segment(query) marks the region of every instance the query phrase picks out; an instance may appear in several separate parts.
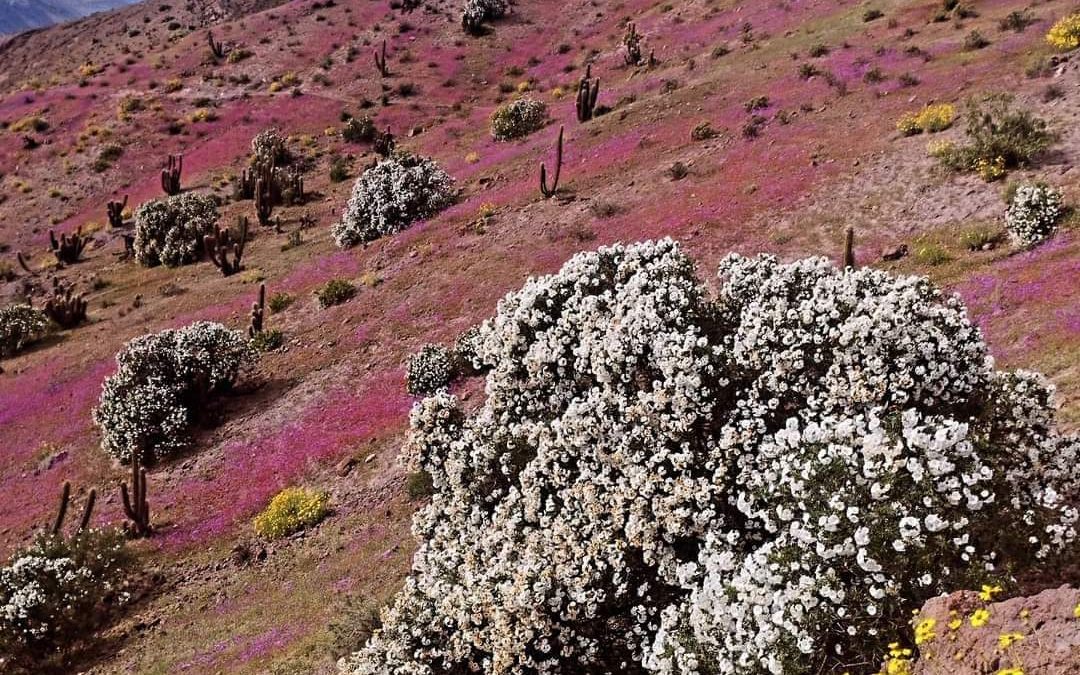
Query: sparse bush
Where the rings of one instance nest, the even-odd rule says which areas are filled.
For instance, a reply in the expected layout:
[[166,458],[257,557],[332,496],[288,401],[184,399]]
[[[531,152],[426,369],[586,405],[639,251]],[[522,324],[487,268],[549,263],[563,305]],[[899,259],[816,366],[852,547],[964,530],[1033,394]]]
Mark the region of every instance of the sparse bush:
[[1051,236],[1062,213],[1062,197],[1060,192],[1044,184],[1022,185],[1016,188],[1007,208],[1005,218],[1007,229],[1013,241],[1019,246],[1027,248],[1037,245]]
[[342,304],[355,296],[356,288],[351,282],[343,279],[331,279],[316,291],[316,296],[321,307],[326,308]]
[[408,494],[411,499],[424,499],[430,497],[434,492],[432,478],[431,474],[425,471],[416,471],[411,473],[407,476],[406,485],[406,489]]
[[267,304],[272,313],[276,314],[281,312],[291,305],[294,300],[293,296],[287,292],[281,291],[272,294],[267,300]]
[[1056,136],[1048,129],[1046,121],[1034,116],[1029,110],[1013,110],[1011,95],[998,94],[971,101],[966,119],[966,129],[967,145],[953,147],[939,157],[946,168],[964,171],[975,171],[988,180],[1000,178],[1007,170],[1027,164],[1050,146]]
[[864,22],[870,22],[882,18],[885,14],[880,10],[875,8],[871,8],[864,11],[862,18]]
[[712,139],[720,134],[712,127],[711,123],[707,121],[703,121],[695,126],[691,132],[691,139],[695,141],[704,141]]
[[916,260],[921,264],[931,266],[938,266],[951,261],[952,257],[945,247],[935,242],[927,242],[917,247],[915,253]]
[[246,335],[212,322],[197,322],[184,328],[170,329],[136,338],[127,343],[116,357],[118,368],[103,384],[98,407],[93,410],[93,420],[102,432],[102,449],[123,462],[129,461],[134,451],[141,448],[146,462],[162,459],[187,447],[191,442],[190,428],[210,419],[213,409],[210,403],[214,397],[232,388],[243,369],[257,358]]
[[840,270],[822,258],[783,264],[771,256],[730,256],[721,263],[719,291],[711,295],[675,243],[668,240],[578,254],[556,274],[532,279],[499,302],[497,314],[483,324],[480,358],[490,368],[481,404],[466,407],[442,391],[415,406],[403,452],[408,470],[430,472],[434,494],[413,520],[418,546],[411,573],[365,648],[339,664],[343,673],[468,672],[482,660],[505,673],[703,672],[787,675],[850,670],[878,659],[886,643],[927,599],[953,589],[1015,573],[1074,542],[1076,512],[1061,495],[1077,478],[1076,454],[1060,452],[1048,382],[1033,372],[998,373],[961,302],[918,277],[895,277],[876,269]]
[[345,248],[393,234],[405,229],[417,220],[432,216],[450,204],[454,196],[454,181],[434,160],[398,151],[365,171],[356,182],[342,219],[332,227],[332,233],[338,246]]
[[318,523],[329,514],[328,499],[326,493],[300,487],[289,487],[275,495],[265,510],[254,518],[254,528],[259,535],[268,539],[277,539]]
[[420,351],[410,356],[406,365],[406,387],[409,394],[416,395],[428,395],[445,388],[450,384],[454,374],[454,359],[451,350],[440,345],[432,344],[425,344]]
[[510,140],[524,137],[542,128],[547,118],[547,106],[541,101],[525,97],[495,108],[491,116],[491,134],[497,140]]
[[977,30],[972,30],[965,38],[963,45],[963,49],[966,51],[973,51],[978,50],[990,45],[990,40],[985,37]]
[[331,645],[331,656],[336,659],[356,651],[365,645],[373,633],[381,627],[381,623],[377,603],[358,600],[352,596],[346,596],[345,600],[334,612],[334,620],[330,623]]
[[342,130],[342,135],[343,139],[351,143],[372,142],[377,132],[374,122],[370,117],[365,115],[359,118],[350,117],[346,122]]
[[1018,10],[1011,12],[1004,18],[999,21],[999,29],[1004,32],[1009,31],[1020,33],[1036,20],[1025,10]]
[[36,340],[45,334],[49,325],[49,319],[42,311],[25,304],[15,304],[0,309],[0,357],[11,356]]
[[22,668],[29,672],[44,672],[47,667],[65,665],[58,662],[75,646],[86,642],[108,616],[111,608],[127,601],[123,588],[124,573],[131,563],[124,551],[123,539],[117,532],[87,529],[69,538],[55,535],[41,535],[27,548],[14,555],[9,564],[0,569],[0,655],[0,665]]
[[135,212],[135,227],[134,250],[136,260],[141,264],[149,267],[162,264],[168,267],[175,267],[195,261],[202,254],[202,236],[212,234],[218,218],[217,205],[212,197],[191,192],[145,202]]
[[330,181],[337,183],[347,180],[349,176],[349,160],[342,156],[336,156],[331,162],[329,172]]
[[1080,47],[1080,13],[1075,13],[1061,19],[1055,23],[1047,34],[1046,39],[1049,44],[1055,48],[1062,51],[1070,51]]
[[278,350],[283,345],[284,339],[283,333],[280,330],[272,329],[257,332],[251,339],[252,347],[259,352],[266,352]]

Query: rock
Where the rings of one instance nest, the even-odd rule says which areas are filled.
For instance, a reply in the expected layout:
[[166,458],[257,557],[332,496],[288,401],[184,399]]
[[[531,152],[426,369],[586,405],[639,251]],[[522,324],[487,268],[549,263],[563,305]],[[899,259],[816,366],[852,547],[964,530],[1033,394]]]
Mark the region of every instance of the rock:
[[[977,592],[963,591],[932,599],[925,604],[918,621],[934,620],[933,637],[919,646],[920,656],[912,671],[913,675],[983,675],[1021,667],[1027,675],[1080,673],[1080,589],[1063,586],[1028,597],[1020,597],[998,602],[984,603]],[[988,613],[982,626],[972,626],[972,614],[983,609]]]
[[882,249],[881,256],[882,260],[887,261],[893,261],[898,260],[908,255],[908,247],[906,244],[902,244],[892,249]]
[[336,474],[340,477],[346,477],[352,470],[356,463],[356,459],[353,457],[347,457],[338,463],[335,467]]

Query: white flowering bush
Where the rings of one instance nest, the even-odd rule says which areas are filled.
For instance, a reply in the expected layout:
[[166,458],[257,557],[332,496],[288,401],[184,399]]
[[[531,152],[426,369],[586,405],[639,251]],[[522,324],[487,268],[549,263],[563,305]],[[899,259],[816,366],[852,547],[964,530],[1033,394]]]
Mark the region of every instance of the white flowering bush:
[[51,535],[41,536],[29,547],[15,555],[7,566],[0,568],[0,668],[13,667],[35,672],[64,658],[72,645],[89,637],[91,633],[108,615],[109,605],[120,604],[124,600],[122,575],[130,560],[123,550],[123,540],[116,532],[85,530],[70,538]]
[[491,134],[497,140],[509,140],[524,137],[541,128],[547,119],[547,106],[541,101],[525,97],[497,107],[491,116]]
[[290,156],[285,136],[275,128],[269,128],[259,133],[252,139],[251,146],[252,155],[251,160],[252,164],[282,165],[288,163]]
[[452,203],[454,196],[454,180],[432,159],[399,152],[381,161],[375,166],[366,170],[356,182],[342,219],[333,225],[332,233],[338,246],[347,248],[404,230],[416,221],[434,215]]
[[160,459],[189,446],[191,426],[212,416],[210,404],[214,396],[230,389],[246,366],[256,360],[255,351],[244,334],[212,322],[198,322],[183,328],[166,330],[132,339],[117,355],[118,371],[104,381],[98,407],[93,410],[94,423],[102,430],[102,449],[124,462],[129,461],[134,450],[142,448],[144,462]]
[[349,674],[477,672],[522,675],[566,673],[797,674],[840,671],[875,661],[887,642],[929,596],[989,578],[999,579],[1056,551],[1074,538],[1075,511],[1062,504],[1062,490],[1078,473],[1054,432],[1050,385],[1036,374],[998,372],[958,298],[944,296],[926,280],[867,269],[840,271],[821,258],[783,264],[772,257],[727,257],[720,266],[720,290],[711,298],[674,241],[666,240],[577,254],[557,274],[533,279],[505,298],[479,331],[477,358],[488,371],[483,405],[468,412],[444,390],[416,404],[403,456],[410,470],[430,473],[435,494],[413,521],[419,544],[411,574],[364,649],[338,663]]
[[1019,246],[1030,247],[1040,243],[1052,235],[1062,212],[1062,196],[1057,190],[1045,185],[1023,185],[1017,188],[1006,210],[1006,225],[1011,237]]
[[467,32],[474,33],[480,32],[484,22],[500,18],[506,14],[508,7],[508,0],[465,0],[462,10],[462,26]]
[[148,201],[140,206],[135,212],[135,235],[133,244],[136,261],[149,268],[161,264],[171,268],[194,262],[200,257],[203,247],[202,240],[205,235],[212,234],[218,218],[216,202],[210,196],[189,192],[165,198]]
[[448,386],[454,375],[454,356],[451,350],[443,346],[435,344],[427,344],[422,347],[420,351],[410,356],[406,365],[406,384],[408,393],[415,395],[431,394]]
[[42,311],[25,304],[15,304],[0,309],[0,357],[13,355],[35,340],[39,338],[47,331],[49,323],[48,317]]

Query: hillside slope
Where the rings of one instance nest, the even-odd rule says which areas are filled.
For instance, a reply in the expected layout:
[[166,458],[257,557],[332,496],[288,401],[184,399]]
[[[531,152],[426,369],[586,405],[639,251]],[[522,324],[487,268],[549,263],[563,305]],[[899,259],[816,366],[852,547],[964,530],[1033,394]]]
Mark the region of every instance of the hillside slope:
[[[1052,153],[1007,179],[1049,181],[1075,205],[1080,199],[1080,86],[1078,59],[1056,56],[1043,37],[1052,22],[1074,9],[1066,0],[1039,3],[1023,31],[1001,30],[998,23],[1026,3],[1004,0],[979,1],[977,15],[933,22],[940,1],[882,0],[871,5],[883,15],[867,21],[867,5],[835,0],[794,0],[753,5],[732,0],[520,2],[484,36],[462,33],[457,2],[437,1],[406,15],[382,0],[229,2],[145,3],[18,37],[0,47],[0,274],[0,306],[30,293],[40,306],[55,277],[87,293],[89,322],[2,361],[0,377],[0,554],[6,557],[52,517],[63,481],[101,493],[100,521],[122,521],[117,484],[127,473],[104,453],[90,415],[119,348],[132,337],[205,318],[243,329],[260,281],[296,300],[267,321],[286,336],[283,349],[267,353],[188,454],[152,468],[149,482],[158,535],[135,545],[156,583],[103,637],[101,649],[82,671],[97,673],[332,673],[336,620],[345,596],[382,601],[400,586],[414,549],[408,523],[414,509],[397,456],[414,398],[404,391],[403,361],[427,342],[451,343],[463,330],[491,315],[499,298],[531,275],[553,271],[576,251],[609,243],[670,236],[680,240],[706,276],[728,252],[841,258],[846,228],[854,227],[858,263],[928,276],[965,299],[1001,368],[1040,369],[1058,386],[1059,417],[1066,429],[1080,428],[1080,238],[1073,218],[1047,244],[1021,253],[1002,242],[970,251],[966,242],[975,229],[1001,234],[1004,183],[941,172],[927,152],[927,135],[903,137],[895,121],[931,102],[952,101],[962,112],[969,96],[1007,90],[1061,133]],[[130,209],[161,194],[160,172],[170,154],[184,154],[183,187],[220,197],[223,224],[246,214],[254,223],[242,273],[225,278],[207,261],[179,268],[144,268],[123,257],[122,231],[107,227],[105,202],[127,197]],[[456,179],[460,194],[452,208],[399,234],[350,250],[337,249],[330,234],[356,178],[376,157],[373,147],[341,138],[343,113],[370,115],[406,149],[434,157]],[[272,126],[285,132],[306,166],[306,203],[276,209],[280,229],[256,227],[251,201],[230,201],[231,181],[246,166],[253,135]],[[250,521],[281,488],[298,483],[328,491],[334,514],[314,529],[268,544],[255,536]],[[489,115],[522,90],[549,104],[548,126],[520,141],[496,142],[489,133]],[[599,100],[609,111],[584,124],[575,119],[574,90],[588,62],[601,84]],[[80,228],[93,237],[80,263],[59,267],[48,249],[49,229],[68,234]],[[566,128],[560,195],[542,199],[537,164],[553,162],[558,127]],[[323,310],[311,293],[332,278],[350,279],[360,290],[352,301]],[[656,63],[629,67],[620,48],[627,20],[634,21]],[[208,56],[207,31],[248,57],[233,59]],[[379,77],[371,54],[386,41],[389,76]],[[880,252],[905,243],[912,254],[884,262]],[[330,165],[341,157],[350,179],[331,181]],[[964,47],[972,30],[990,41],[978,50]],[[962,139],[962,122],[934,138]],[[18,267],[15,252],[26,255],[31,274]],[[693,133],[707,121],[715,134]]]
[[97,12],[105,11],[124,4],[128,4],[136,0],[98,0],[86,1],[64,0],[4,0],[0,5],[0,34],[13,34],[79,18]]

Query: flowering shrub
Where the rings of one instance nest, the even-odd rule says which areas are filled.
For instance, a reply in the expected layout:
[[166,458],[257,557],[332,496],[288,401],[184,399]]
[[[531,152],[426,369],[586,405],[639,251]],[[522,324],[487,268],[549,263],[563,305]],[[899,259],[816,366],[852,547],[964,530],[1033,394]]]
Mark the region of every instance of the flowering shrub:
[[327,494],[302,487],[291,487],[283,490],[274,496],[267,508],[254,519],[254,527],[258,534],[269,539],[276,539],[317,523],[324,519],[329,512]]
[[406,382],[408,393],[415,395],[423,395],[433,393],[448,386],[454,374],[453,355],[450,349],[437,344],[428,344],[423,346],[421,350],[409,358],[407,364]]
[[1056,137],[1044,120],[1033,115],[1030,111],[1013,109],[1011,95],[989,95],[972,101],[967,112],[965,133],[968,141],[965,145],[954,145],[936,155],[946,168],[957,171],[976,171],[987,181],[994,180],[1004,175],[1007,170],[1028,164],[1037,156],[1048,148]]
[[123,573],[129,561],[123,550],[123,540],[116,532],[86,530],[69,539],[53,535],[41,536],[29,547],[14,556],[8,566],[0,569],[0,667],[14,665],[35,672],[65,655],[73,644],[88,637],[107,615],[107,601],[122,602],[125,596],[119,592]]
[[500,18],[505,15],[508,8],[507,0],[465,0],[462,10],[462,26],[469,33],[479,33],[482,29],[482,24],[486,21]]
[[325,308],[341,304],[354,297],[356,293],[356,286],[346,279],[330,279],[330,280],[314,292],[321,308]]
[[255,360],[255,352],[244,334],[211,322],[198,322],[183,328],[166,330],[132,339],[117,355],[118,371],[104,381],[98,407],[93,410],[94,423],[102,430],[102,449],[124,462],[129,461],[135,448],[143,448],[145,461],[160,459],[186,447],[190,442],[189,429],[212,412],[209,402],[212,396],[231,388],[243,368]]
[[541,128],[545,123],[547,116],[547,106],[541,101],[525,97],[503,105],[495,109],[491,116],[491,134],[497,140],[509,140],[524,137]]
[[455,342],[454,353],[456,364],[455,368],[461,375],[469,375],[481,372],[482,365],[479,361],[479,342],[481,335],[479,326],[473,326],[460,334]]
[[1034,246],[1052,235],[1062,210],[1062,198],[1059,192],[1046,185],[1024,185],[1017,188],[1007,208],[1005,218],[1007,228],[1013,240],[1022,247]]
[[345,674],[475,672],[523,675],[573,672],[793,674],[840,671],[871,660],[927,597],[1043,557],[1074,538],[1075,511],[1062,504],[1059,481],[1076,471],[1058,458],[1048,383],[1033,373],[998,373],[958,298],[944,296],[922,277],[896,277],[870,268],[840,271],[821,258],[782,264],[772,257],[729,256],[720,265],[721,290],[711,298],[675,242],[665,240],[578,254],[556,274],[528,280],[520,291],[508,294],[480,330],[477,359],[488,368],[483,405],[468,412],[443,390],[415,405],[403,455],[409,470],[430,473],[435,494],[413,521],[419,544],[412,572],[366,647],[338,664]]
[[212,197],[189,192],[165,198],[148,201],[140,206],[135,213],[135,236],[133,245],[136,258],[140,264],[150,267],[162,264],[168,267],[175,267],[195,261],[201,253],[203,235],[212,234],[218,215],[216,203]]
[[401,152],[396,153],[364,172],[356,182],[342,219],[332,227],[332,233],[338,246],[347,248],[404,230],[417,220],[431,216],[452,203],[454,181],[434,160]]
[[947,103],[927,105],[922,111],[915,113],[907,113],[897,122],[897,128],[903,135],[912,135],[924,132],[933,133],[945,130],[951,126],[955,118],[955,109],[953,105]]
[[290,156],[287,144],[287,140],[277,129],[271,128],[258,133],[252,140],[251,144],[252,156],[251,160],[252,164],[264,164],[282,165],[288,163]]
[[1061,19],[1051,28],[1046,37],[1048,43],[1057,49],[1063,51],[1068,51],[1076,49],[1080,46],[1080,13],[1075,13]]
[[49,324],[48,318],[42,311],[24,304],[6,306],[0,310],[0,357],[12,355],[45,333]]

